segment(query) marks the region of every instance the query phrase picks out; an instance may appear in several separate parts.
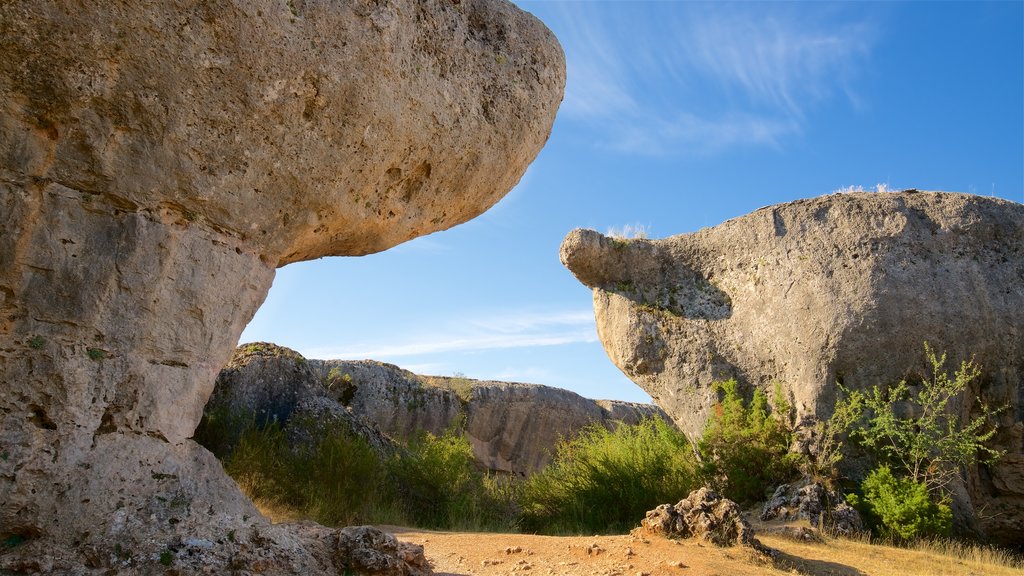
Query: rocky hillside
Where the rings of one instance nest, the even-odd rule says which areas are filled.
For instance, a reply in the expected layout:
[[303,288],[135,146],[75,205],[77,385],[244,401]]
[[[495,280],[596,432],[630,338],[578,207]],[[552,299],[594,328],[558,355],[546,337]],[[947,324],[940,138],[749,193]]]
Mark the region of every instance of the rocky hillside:
[[[495,472],[526,475],[545,466],[558,439],[572,436],[585,425],[597,423],[610,427],[620,422],[635,423],[646,417],[669,418],[655,405],[603,400],[591,400],[569,391],[542,385],[474,380],[463,378],[418,375],[389,364],[371,361],[308,360],[289,349],[264,342],[242,345],[219,375],[209,408],[255,413],[258,418],[285,423],[295,415],[308,413],[310,406],[356,422],[347,425],[374,444],[387,443],[387,439],[406,440],[421,430],[439,435],[455,423],[463,423],[476,457],[482,467]],[[366,431],[366,425],[377,432],[377,437]]]
[[735,377],[746,389],[781,386],[801,421],[830,416],[839,384],[859,390],[929,375],[924,364],[923,342],[948,353],[953,362],[973,358],[984,370],[978,387],[957,400],[956,412],[965,417],[978,413],[978,401],[1008,408],[999,413],[994,445],[1007,453],[994,467],[973,466],[956,492],[957,513],[962,529],[982,529],[996,541],[1024,531],[1024,205],[1000,199],[961,194],[908,191],[900,193],[837,194],[768,207],[711,228],[659,240],[609,238],[590,230],[574,230],[563,241],[561,259],[582,283],[592,288],[599,336],[611,360],[654,398],[691,437],[698,437],[717,396],[711,383]]

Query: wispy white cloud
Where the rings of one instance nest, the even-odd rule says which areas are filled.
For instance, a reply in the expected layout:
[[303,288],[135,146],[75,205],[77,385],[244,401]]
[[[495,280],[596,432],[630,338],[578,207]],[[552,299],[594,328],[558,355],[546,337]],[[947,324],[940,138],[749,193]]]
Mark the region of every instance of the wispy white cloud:
[[311,349],[303,352],[311,357],[330,359],[359,359],[370,358],[383,360],[446,353],[534,347],[596,342],[597,337],[593,314],[589,311],[570,311],[554,313],[517,312],[472,319],[442,327],[433,332],[381,343],[361,343]]
[[748,145],[779,147],[784,139],[800,132],[810,111],[823,100],[844,95],[854,101],[853,81],[868,60],[877,34],[862,12],[853,18],[832,6],[821,5],[670,3],[648,4],[644,18],[626,3],[590,5],[576,2],[562,7],[555,24],[567,55],[568,79],[563,111],[569,119],[591,126],[598,146],[645,154],[684,153],[713,153],[729,147]]
[[858,67],[869,55],[874,36],[873,28],[864,21],[833,21],[827,11],[773,5],[768,13],[763,13],[763,8],[738,10],[734,5],[705,12],[688,26],[686,48],[692,56],[690,61],[705,76],[716,79],[727,88],[738,88],[753,101],[794,116],[802,117],[806,107],[842,88],[855,74]]

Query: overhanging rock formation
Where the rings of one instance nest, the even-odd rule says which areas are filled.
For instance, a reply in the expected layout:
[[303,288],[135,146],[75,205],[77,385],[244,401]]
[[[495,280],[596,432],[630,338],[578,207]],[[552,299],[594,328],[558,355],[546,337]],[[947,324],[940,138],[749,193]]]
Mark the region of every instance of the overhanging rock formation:
[[0,568],[69,572],[92,567],[142,572],[161,559],[181,564],[203,555],[214,569],[233,555],[234,570],[255,566],[263,573],[331,573],[348,560],[325,543],[338,536],[310,529],[300,533],[266,525],[208,452],[189,441],[218,372],[231,354],[239,334],[265,296],[278,266],[323,256],[367,254],[463,222],[489,208],[515,184],[547,139],[564,86],[564,57],[554,37],[539,21],[503,0],[424,1],[420,0],[243,0],[145,3],[128,0],[84,4],[62,0],[17,0],[0,4],[0,384],[0,535],[22,544],[0,557]]
[[[999,416],[996,444],[1009,452],[997,466],[970,470],[960,501],[987,509],[980,525],[994,540],[1024,533],[1024,301],[1024,206],[1010,201],[962,194],[909,192],[902,193],[833,195],[764,208],[714,227],[661,240],[617,240],[586,229],[571,232],[562,244],[561,259],[582,283],[593,288],[598,333],[612,361],[652,397],[692,439],[698,437],[716,399],[711,383],[734,377],[747,387],[762,387],[771,398],[774,383],[781,385],[795,406],[796,416],[830,416],[839,381],[852,388],[868,388],[923,374],[923,341],[957,361],[973,357],[984,369],[983,381],[957,407],[966,418],[977,412],[976,396],[992,406],[1009,405]],[[960,509],[961,524],[970,523],[970,509]]]

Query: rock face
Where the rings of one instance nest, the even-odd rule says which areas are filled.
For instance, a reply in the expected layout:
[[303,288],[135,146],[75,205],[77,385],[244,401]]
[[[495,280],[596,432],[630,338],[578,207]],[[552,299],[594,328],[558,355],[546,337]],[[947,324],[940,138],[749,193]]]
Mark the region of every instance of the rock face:
[[[0,537],[29,540],[0,558],[0,570],[36,542],[55,555],[63,548],[81,564],[103,568],[119,561],[114,541],[134,559],[124,570],[152,571],[143,567],[182,538],[204,538],[227,551],[225,533],[245,528],[242,517],[259,517],[210,455],[188,439],[241,331],[264,298],[278,266],[320,256],[366,254],[465,221],[491,206],[515,184],[548,136],[564,85],[564,56],[549,30],[505,0],[419,1],[230,0],[216,3],[116,1],[83,5],[61,0],[17,0],[0,5],[0,383]],[[267,564],[260,572],[331,573],[333,556],[283,528],[262,527],[263,547],[295,560]]]
[[1009,454],[992,469],[971,469],[966,482],[974,506],[998,512],[979,521],[991,537],[1024,533],[1024,494],[1019,489],[1019,466],[1024,444],[1024,206],[1005,200],[960,194],[907,191],[902,193],[833,195],[764,208],[712,228],[655,241],[611,239],[587,230],[572,231],[562,244],[561,259],[581,282],[593,288],[598,333],[613,362],[655,399],[692,438],[699,436],[716,397],[710,383],[734,377],[748,388],[781,385],[795,407],[794,418],[830,416],[836,397],[836,381],[855,389],[924,376],[924,340],[956,361],[973,357],[984,369],[981,385],[955,407],[966,417],[977,408],[976,396],[991,406],[1009,405],[999,416],[996,444]]
[[420,376],[391,365],[372,361],[331,361],[309,360],[311,365],[319,368],[321,375],[334,369],[336,374],[349,375],[352,388],[344,396],[331,394],[349,407],[354,415],[396,439],[406,440],[422,429],[440,435],[460,418],[465,418],[465,430],[479,464],[490,471],[526,476],[546,466],[559,439],[572,437],[585,426],[598,423],[611,428],[619,423],[634,424],[645,418],[658,417],[671,421],[658,406],[618,401],[588,399],[568,390],[534,384],[474,380],[456,377]]
[[616,401],[593,401],[566,390],[533,384],[482,381],[460,378],[417,375],[393,365],[372,361],[308,360],[290,349],[266,343],[240,345],[230,363],[220,373],[208,408],[256,414],[257,418],[275,419],[286,424],[293,414],[303,414],[317,406],[320,419],[346,420],[341,424],[369,441],[381,453],[394,452],[389,440],[407,441],[422,430],[439,435],[461,420],[479,465],[489,471],[524,476],[545,467],[558,440],[574,436],[583,427],[597,423],[610,427],[621,423],[634,424],[647,417],[669,418],[657,406]]

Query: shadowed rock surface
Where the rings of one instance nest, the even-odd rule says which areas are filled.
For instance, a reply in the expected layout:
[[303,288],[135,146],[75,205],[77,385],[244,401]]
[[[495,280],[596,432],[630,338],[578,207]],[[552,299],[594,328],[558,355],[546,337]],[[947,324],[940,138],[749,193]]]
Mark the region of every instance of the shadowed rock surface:
[[669,418],[655,405],[606,400],[594,401],[567,390],[533,384],[481,381],[455,377],[421,376],[387,363],[369,361],[308,360],[290,349],[265,343],[239,345],[235,355],[219,376],[207,410],[240,412],[286,424],[295,415],[315,414],[368,440],[380,454],[395,450],[389,439],[407,441],[422,430],[438,435],[464,419],[464,427],[478,464],[489,471],[525,476],[546,466],[558,440],[571,437],[585,426],[598,423],[611,428],[619,423],[634,424],[647,417]]
[[547,138],[564,88],[564,57],[554,37],[539,21],[504,0],[421,1],[231,0],[213,3],[116,1],[84,4],[57,0],[17,0],[0,4],[0,383],[0,538],[25,542],[0,556],[0,569],[66,558],[41,571],[72,574],[113,569],[123,573],[150,573],[169,552],[173,568],[186,572],[196,568],[195,555],[179,554],[183,542],[200,541],[208,570],[317,574],[343,571],[333,530],[268,526],[210,454],[190,440],[220,369],[230,357],[241,331],[265,297],[277,266],[322,256],[367,254],[470,219],[490,207],[516,183]]
[[966,419],[978,412],[977,398],[990,406],[1009,405],[998,417],[995,445],[1009,452],[996,466],[971,468],[955,500],[986,512],[975,519],[969,506],[961,506],[958,517],[962,527],[970,528],[974,521],[997,542],[1024,533],[1024,491],[1020,481],[1024,449],[1024,206],[1010,201],[962,194],[908,191],[899,193],[833,195],[764,208],[711,228],[660,240],[616,240],[588,230],[574,230],[560,248],[562,261],[582,283],[593,288],[599,337],[613,362],[653,397],[691,438],[698,437],[716,398],[711,382],[735,377],[748,390],[759,386],[771,395],[773,383],[779,383],[795,407],[795,419],[830,416],[836,397],[836,382],[860,390],[926,375],[922,342],[949,354],[952,363],[973,357],[985,369],[982,378],[954,408]]

